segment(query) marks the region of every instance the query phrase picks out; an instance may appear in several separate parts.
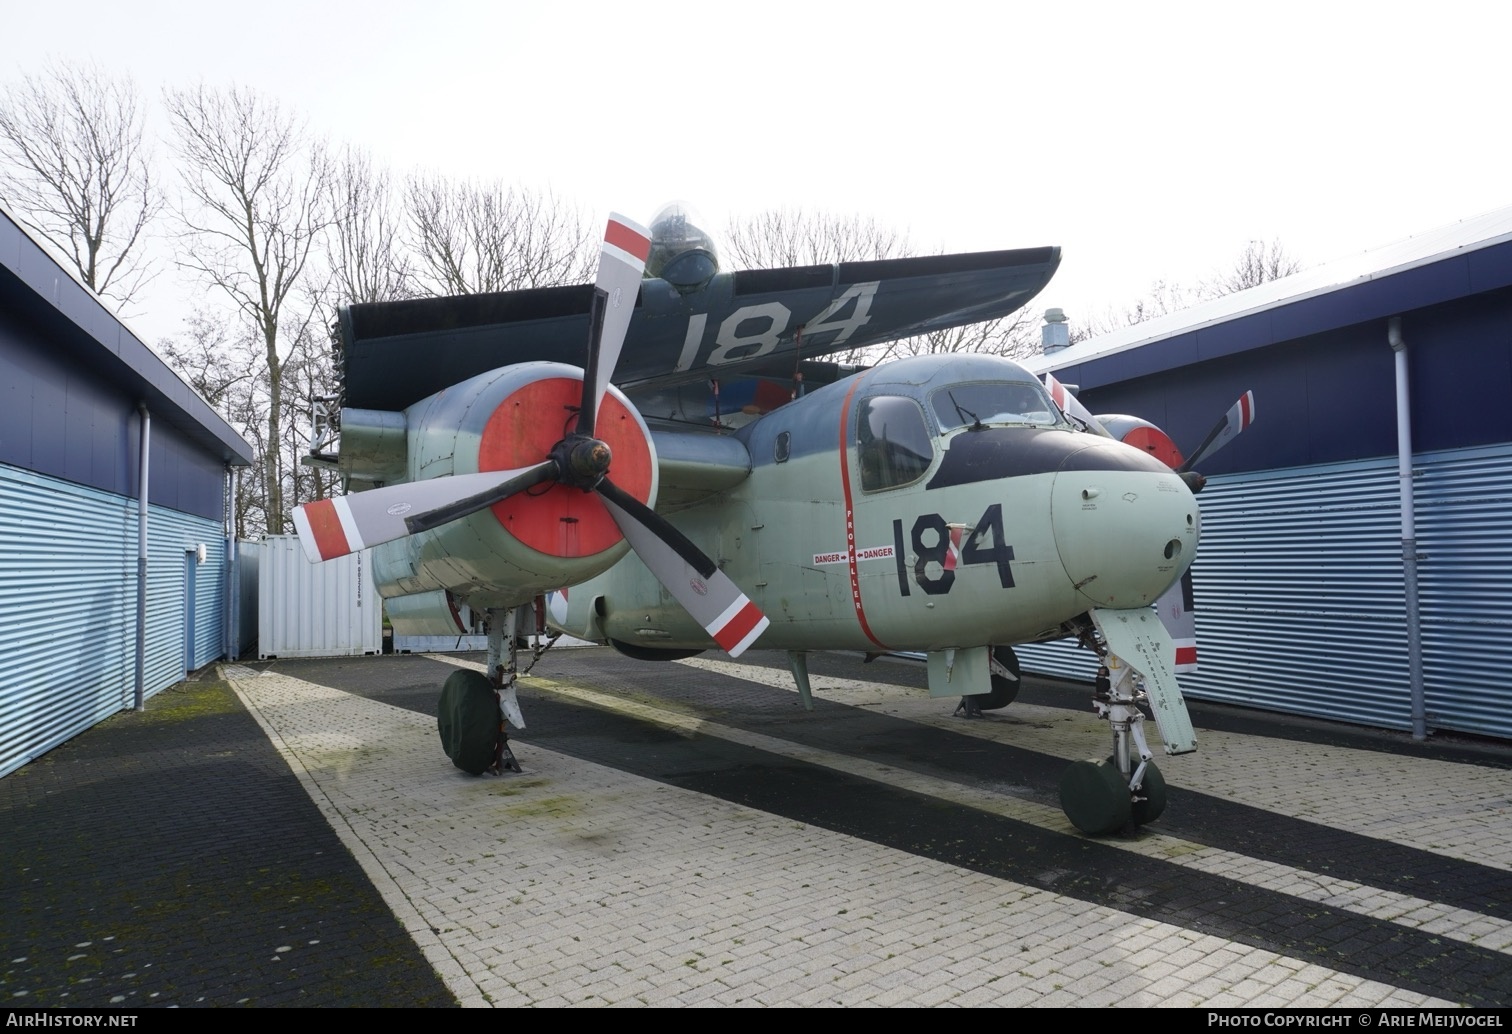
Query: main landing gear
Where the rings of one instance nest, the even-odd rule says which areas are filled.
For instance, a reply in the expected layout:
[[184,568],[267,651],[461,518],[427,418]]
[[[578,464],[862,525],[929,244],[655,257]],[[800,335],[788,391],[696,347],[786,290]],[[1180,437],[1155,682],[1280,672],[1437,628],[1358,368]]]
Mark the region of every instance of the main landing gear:
[[1130,830],[1161,816],[1167,804],[1166,784],[1153,760],[1141,726],[1146,717],[1139,705],[1147,699],[1139,676],[1110,653],[1106,655],[1107,665],[1099,669],[1092,706],[1099,716],[1109,721],[1113,736],[1113,754],[1106,759],[1075,761],[1062,776],[1059,788],[1062,809],[1076,827],[1087,834],[1101,835]]
[[992,647],[990,657],[991,689],[990,693],[962,696],[954,714],[970,719],[984,717],[983,711],[1004,708],[1016,699],[1020,686],[1020,666],[1015,652],[1008,646]]
[[[438,712],[438,729],[445,751],[456,767],[473,775],[523,771],[509,746],[508,724],[524,729],[524,720],[517,701],[516,680],[524,673],[518,670],[519,647],[528,644],[521,632],[532,627],[538,633],[544,625],[538,605],[518,608],[488,611],[489,640],[486,666],[492,677],[465,668],[452,673],[443,685]],[[535,647],[531,666],[554,641],[555,636],[544,645]]]

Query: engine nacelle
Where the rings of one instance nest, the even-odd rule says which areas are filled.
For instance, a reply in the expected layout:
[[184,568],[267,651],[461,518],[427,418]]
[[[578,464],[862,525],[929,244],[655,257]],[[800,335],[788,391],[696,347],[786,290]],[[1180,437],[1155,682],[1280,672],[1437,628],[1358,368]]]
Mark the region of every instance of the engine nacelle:
[[1182,454],[1168,435],[1156,425],[1139,417],[1120,414],[1106,415],[1098,414],[1096,418],[1113,438],[1145,451],[1173,469],[1179,469],[1183,461]]
[[[447,589],[476,608],[515,606],[549,590],[579,583],[610,568],[629,548],[596,493],[551,483],[513,496],[469,516],[375,549],[374,568],[380,593],[386,597]],[[576,367],[540,362],[511,365],[471,378],[416,403],[406,411],[409,479],[413,480],[528,467],[546,460],[552,447],[575,429],[582,393],[582,372]],[[622,393],[610,386],[600,408],[594,433],[612,452],[610,476],[617,486],[649,506],[655,506],[658,464],[647,425]]]

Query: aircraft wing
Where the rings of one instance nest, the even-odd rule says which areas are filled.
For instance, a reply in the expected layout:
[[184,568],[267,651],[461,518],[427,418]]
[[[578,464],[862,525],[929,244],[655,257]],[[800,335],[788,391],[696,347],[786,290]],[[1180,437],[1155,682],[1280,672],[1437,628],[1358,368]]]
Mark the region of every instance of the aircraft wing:
[[[784,358],[801,360],[1007,315],[1027,303],[1048,281],[1061,261],[1059,248],[1047,247],[715,274],[703,287],[682,290],[663,279],[644,279],[613,379],[622,388],[644,389],[702,378],[736,378]],[[344,407],[397,411],[465,379],[502,366],[544,359],[582,365],[588,338],[592,285],[351,305],[338,315]]]

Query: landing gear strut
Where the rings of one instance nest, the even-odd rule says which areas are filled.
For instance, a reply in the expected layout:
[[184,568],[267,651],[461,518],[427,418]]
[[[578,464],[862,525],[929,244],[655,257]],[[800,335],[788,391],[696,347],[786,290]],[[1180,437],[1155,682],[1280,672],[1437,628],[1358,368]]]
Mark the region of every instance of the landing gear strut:
[[1154,821],[1165,809],[1167,799],[1165,782],[1155,765],[1141,726],[1146,717],[1139,705],[1147,699],[1139,676],[1110,652],[1105,652],[1106,666],[1099,669],[1093,704],[1095,712],[1110,723],[1113,740],[1113,754],[1106,759],[1075,761],[1063,775],[1059,786],[1063,810],[1077,828],[1091,835],[1109,834]]
[[[457,767],[474,775],[523,771],[508,744],[507,725],[523,729],[525,724],[519,707],[516,690],[521,628],[530,628],[530,607],[488,610],[488,633],[487,676],[468,669],[452,673],[443,687],[438,714],[438,727],[446,752]],[[543,647],[538,646],[534,654],[537,660],[554,638]],[[537,615],[536,628],[542,624]]]
[[1005,707],[1016,699],[1020,686],[1020,665],[1015,653],[1010,646],[998,646],[992,648],[990,656],[991,689],[989,693],[963,696],[954,713],[968,719],[984,717],[982,712]]

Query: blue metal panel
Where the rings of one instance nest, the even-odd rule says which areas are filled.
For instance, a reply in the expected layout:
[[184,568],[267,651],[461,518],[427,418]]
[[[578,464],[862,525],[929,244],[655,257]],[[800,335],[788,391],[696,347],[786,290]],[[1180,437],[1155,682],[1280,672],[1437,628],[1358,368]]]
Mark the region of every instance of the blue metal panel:
[[[137,523],[136,501],[0,464],[0,776],[130,704],[134,690]],[[149,695],[177,682],[183,676],[183,594],[186,551],[205,542],[209,559],[197,568],[194,658],[202,665],[222,654],[225,548],[220,523],[150,505],[147,636],[144,690]]]
[[1429,726],[1512,738],[1512,446],[1501,446],[1419,458],[1415,488],[1420,562],[1419,585]]
[[[1203,493],[1203,538],[1194,570],[1201,672],[1180,676],[1188,696],[1403,730],[1411,729],[1398,489],[1394,458],[1216,478]],[[1425,683],[1429,727],[1512,739],[1512,446],[1419,455],[1414,493],[1417,509]],[[1094,667],[1090,655],[1066,642],[1018,647],[1024,669],[1088,680]]]
[[[215,411],[109,313],[94,295],[62,271],[53,259],[0,212],[0,350],[19,349],[81,377],[88,377],[106,386],[111,397],[131,408],[142,398],[161,419],[161,423],[221,463],[245,464],[250,461],[250,447]],[[32,463],[33,469],[87,483],[85,478]],[[0,462],[23,462],[4,450],[0,441]]]

